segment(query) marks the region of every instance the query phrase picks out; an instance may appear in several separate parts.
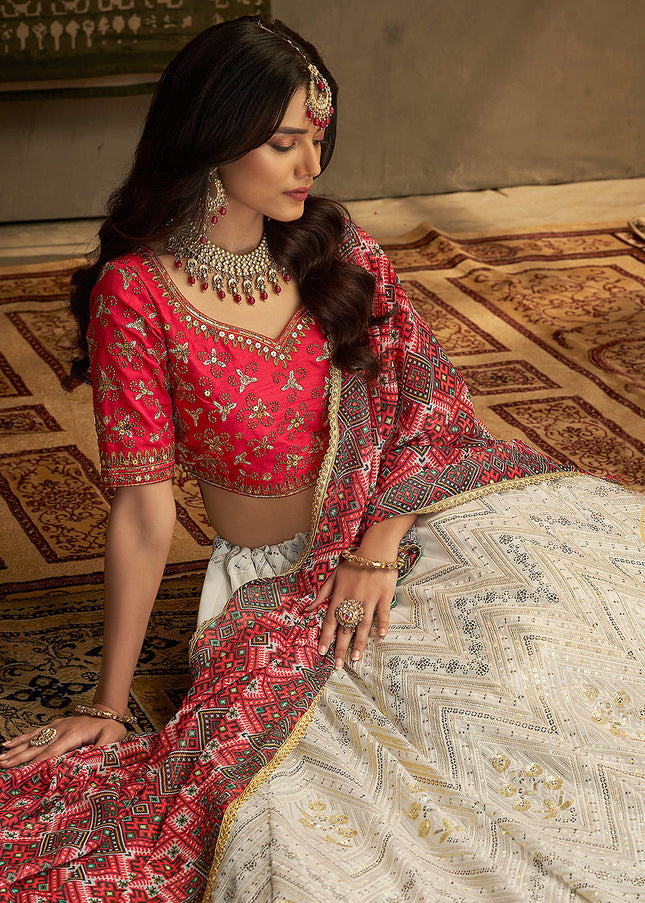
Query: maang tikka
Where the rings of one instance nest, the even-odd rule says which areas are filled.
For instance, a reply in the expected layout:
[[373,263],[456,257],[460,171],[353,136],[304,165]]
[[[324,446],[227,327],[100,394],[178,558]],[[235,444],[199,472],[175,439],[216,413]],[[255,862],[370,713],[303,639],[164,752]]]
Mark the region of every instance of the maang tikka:
[[258,22],[259,27],[291,45],[304,60],[309,71],[309,79],[305,104],[308,117],[317,128],[326,128],[335,112],[332,102],[332,92],[328,82],[313,63],[308,60],[305,54],[295,43],[285,36],[275,32]]
[[327,128],[335,111],[332,105],[332,93],[329,84],[314,64],[308,62],[308,67],[310,74],[306,104],[307,116],[318,128]]

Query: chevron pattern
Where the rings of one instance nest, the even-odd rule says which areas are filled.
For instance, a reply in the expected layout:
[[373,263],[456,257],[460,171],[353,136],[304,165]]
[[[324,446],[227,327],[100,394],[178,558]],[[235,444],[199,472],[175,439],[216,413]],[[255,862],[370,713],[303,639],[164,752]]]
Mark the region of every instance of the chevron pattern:
[[211,886],[211,903],[405,903],[467,903],[486,900],[498,903],[634,903],[645,898],[645,548],[639,526],[645,498],[588,477],[565,477],[468,501],[449,511],[419,518],[418,535],[424,554],[399,589],[388,639],[372,643],[363,661],[329,678],[303,740],[223,828]]

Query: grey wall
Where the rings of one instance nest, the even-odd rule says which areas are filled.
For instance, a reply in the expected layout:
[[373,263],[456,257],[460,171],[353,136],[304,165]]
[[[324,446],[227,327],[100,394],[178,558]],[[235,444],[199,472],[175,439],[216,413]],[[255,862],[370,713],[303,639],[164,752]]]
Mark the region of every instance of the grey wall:
[[597,179],[634,177],[645,175],[645,5],[623,0],[450,0],[400,0],[388,3],[357,0],[333,6],[333,13],[318,12],[317,3],[274,0],[274,7],[321,45],[342,87],[342,134],[330,187],[345,197],[369,197]]
[[[339,139],[333,165],[320,182],[325,191],[349,199],[645,175],[645,5],[627,0],[426,0],[273,0],[273,12],[318,46],[341,86]],[[100,216],[106,196],[125,171],[139,132],[147,97],[0,103],[2,121],[0,189],[3,221]]]

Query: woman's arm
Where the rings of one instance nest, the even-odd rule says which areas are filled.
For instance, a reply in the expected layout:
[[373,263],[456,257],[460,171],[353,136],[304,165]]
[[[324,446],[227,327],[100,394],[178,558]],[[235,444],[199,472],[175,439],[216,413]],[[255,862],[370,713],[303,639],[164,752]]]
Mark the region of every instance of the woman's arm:
[[105,568],[104,642],[101,672],[93,704],[122,713],[127,709],[130,686],[170,547],[175,519],[175,505],[171,480],[158,483],[118,488],[111,509],[106,545]]
[[[94,705],[122,714],[126,712],[131,683],[169,550],[175,518],[175,506],[171,480],[158,483],[123,487],[117,490],[111,509],[106,542],[105,567],[104,642],[101,673],[94,699]],[[55,720],[48,725],[57,730],[56,740],[44,747],[31,747],[28,742],[43,726],[38,727],[5,743],[5,751],[0,758],[0,767],[7,768],[60,755],[86,745],[104,745],[124,738],[125,728],[115,721],[85,716],[71,716]]]

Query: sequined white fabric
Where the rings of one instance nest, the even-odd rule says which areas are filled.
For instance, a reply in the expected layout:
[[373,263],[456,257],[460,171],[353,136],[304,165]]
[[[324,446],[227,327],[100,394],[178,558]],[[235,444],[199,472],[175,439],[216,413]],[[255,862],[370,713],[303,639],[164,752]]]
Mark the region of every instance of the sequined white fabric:
[[425,553],[398,591],[392,626],[386,640],[371,642],[363,661],[331,676],[303,738],[224,826],[212,903],[462,903],[486,900],[496,903],[631,903],[645,899],[645,542],[640,532],[645,498],[589,477],[566,477],[519,489],[506,489],[433,516],[419,517],[418,534]]

